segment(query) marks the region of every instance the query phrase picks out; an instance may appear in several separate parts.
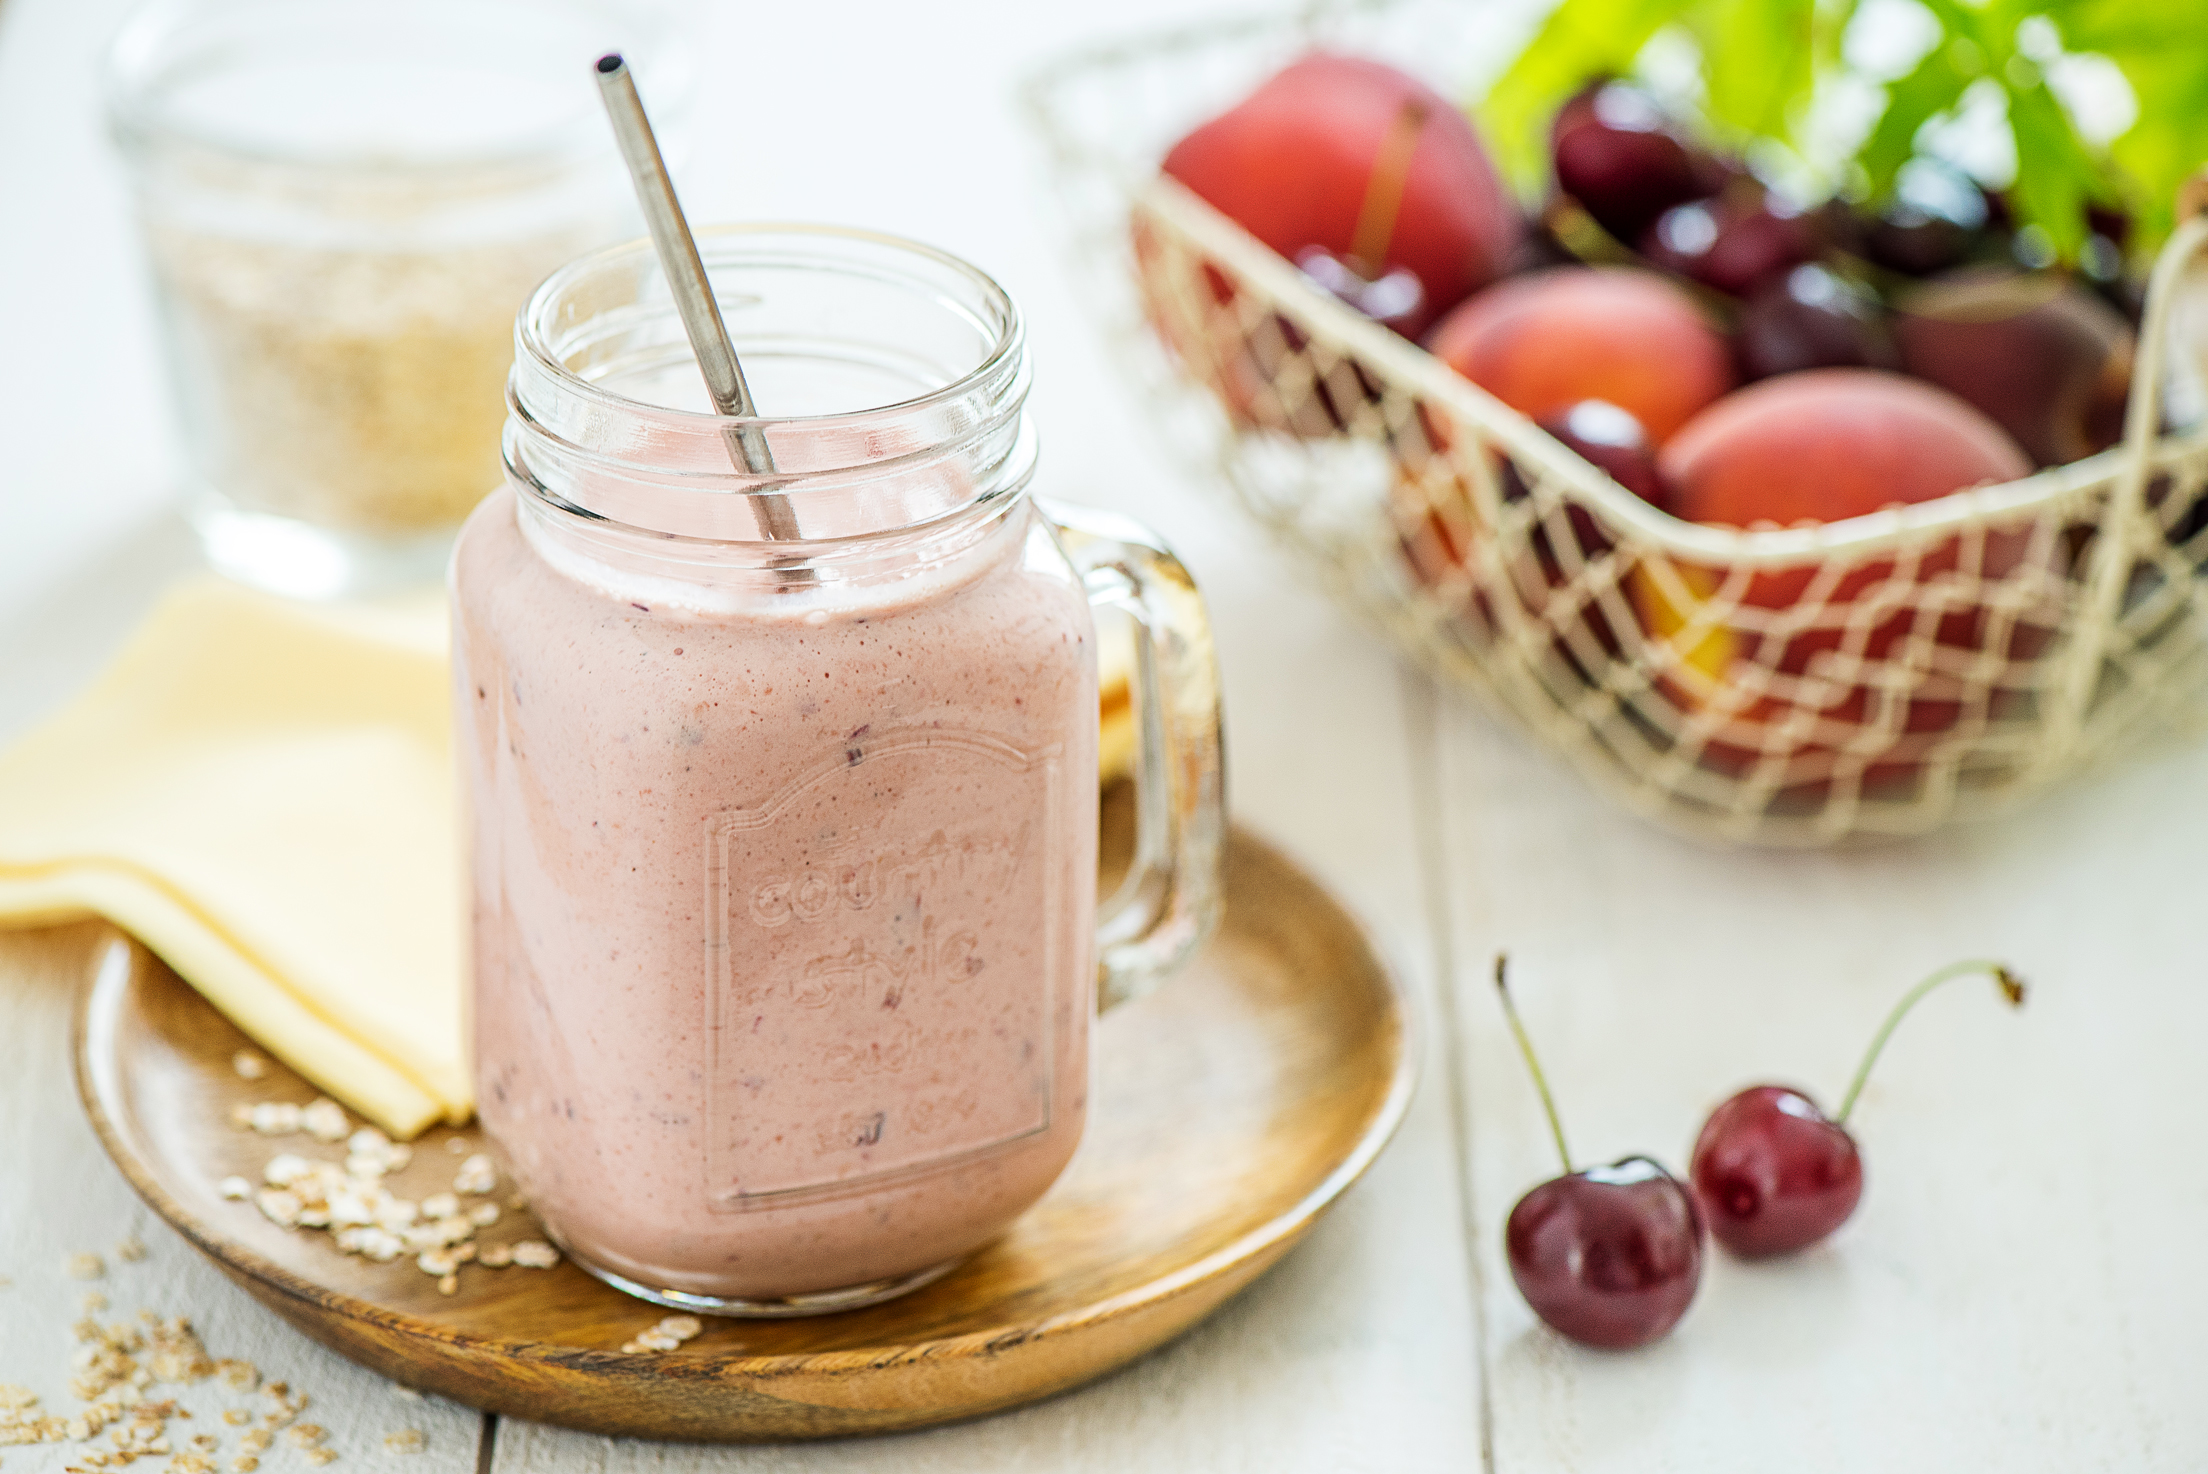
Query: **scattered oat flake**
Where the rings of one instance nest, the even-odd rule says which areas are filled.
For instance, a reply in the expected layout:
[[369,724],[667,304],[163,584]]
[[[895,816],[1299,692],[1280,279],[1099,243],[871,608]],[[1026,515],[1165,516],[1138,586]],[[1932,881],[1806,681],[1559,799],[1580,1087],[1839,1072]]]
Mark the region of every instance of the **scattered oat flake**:
[[309,1463],[320,1466],[334,1462],[338,1457],[336,1451],[321,1445],[304,1451],[303,1456]]
[[203,1452],[210,1452],[219,1447],[220,1439],[214,1434],[199,1434],[193,1436],[190,1441],[194,1449]]
[[301,1128],[302,1108],[295,1103],[281,1102],[264,1102],[252,1105],[247,1120],[252,1129],[262,1134],[273,1135],[293,1134]]
[[258,1467],[258,1459],[250,1454],[241,1454],[233,1458],[229,1468],[236,1474],[252,1474]]
[[69,1256],[65,1262],[64,1269],[70,1277],[81,1280],[97,1279],[105,1274],[105,1265],[100,1256],[89,1252],[79,1252]]
[[288,1188],[302,1179],[315,1175],[315,1165],[302,1157],[292,1153],[281,1153],[268,1161],[264,1166],[262,1175],[264,1182],[273,1187]]
[[418,1454],[427,1447],[428,1437],[419,1429],[405,1428],[386,1435],[384,1442],[386,1447],[394,1453],[405,1454]]
[[280,1226],[288,1228],[297,1226],[304,1206],[298,1197],[286,1190],[267,1188],[255,1193],[255,1201],[264,1215]]
[[292,1425],[287,1431],[286,1436],[295,1446],[308,1447],[321,1443],[326,1438],[326,1430],[318,1424],[307,1423]]
[[176,1318],[159,1325],[147,1334],[148,1366],[155,1380],[171,1383],[188,1383],[206,1380],[216,1374],[217,1364],[207,1356],[202,1341],[186,1319]]
[[690,1316],[672,1316],[664,1318],[649,1330],[639,1334],[621,1348],[626,1353],[634,1354],[674,1350],[703,1331],[702,1321]]
[[496,1170],[489,1156],[479,1153],[470,1156],[462,1162],[454,1179],[454,1190],[459,1193],[475,1195],[487,1194],[493,1191],[497,1184]]
[[[219,1186],[226,1199],[252,1201],[267,1220],[289,1230],[326,1230],[338,1251],[381,1264],[408,1257],[448,1295],[456,1294],[458,1268],[472,1261],[492,1267],[552,1268],[561,1261],[554,1246],[536,1238],[511,1245],[479,1245],[476,1232],[505,1220],[507,1213],[494,1201],[465,1202],[463,1195],[486,1196],[498,1188],[499,1174],[489,1154],[469,1151],[456,1170],[453,1189],[416,1201],[398,1196],[388,1184],[411,1161],[411,1150],[370,1125],[352,1130],[336,1102],[321,1098],[306,1108],[268,1101],[246,1108],[244,1124],[271,1133],[299,1124],[346,1152],[342,1163],[283,1150],[264,1161],[257,1183],[240,1174],[223,1179]],[[465,1136],[444,1137],[456,1156],[473,1145]],[[505,1200],[518,1210],[526,1202],[518,1193]]]
[[325,1097],[318,1097],[301,1112],[301,1124],[308,1133],[325,1142],[335,1143],[344,1140],[352,1130],[351,1124],[344,1111],[336,1102]]
[[221,1415],[224,1422],[232,1426],[242,1426],[249,1423],[251,1414],[241,1409],[232,1408],[223,1410]]
[[115,1249],[116,1257],[124,1262],[133,1263],[142,1262],[147,1256],[146,1246],[134,1235],[129,1235],[119,1242]]
[[86,1294],[83,1298],[81,1304],[83,1311],[88,1314],[106,1310],[109,1305],[107,1298],[99,1292],[94,1291]]
[[232,1057],[232,1068],[238,1077],[248,1080],[259,1080],[267,1074],[270,1063],[265,1057],[252,1050],[240,1049]]
[[250,1452],[264,1452],[272,1443],[272,1436],[266,1429],[253,1429],[240,1436],[241,1447]]

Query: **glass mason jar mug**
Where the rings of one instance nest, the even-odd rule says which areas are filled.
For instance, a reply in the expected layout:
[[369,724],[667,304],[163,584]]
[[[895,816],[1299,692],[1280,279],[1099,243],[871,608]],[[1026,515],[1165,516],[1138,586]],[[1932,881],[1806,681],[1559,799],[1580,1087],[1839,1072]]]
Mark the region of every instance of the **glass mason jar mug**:
[[[1136,527],[1098,513],[1037,508],[1024,330],[1009,296],[975,268],[923,246],[859,231],[765,226],[701,232],[702,255],[766,419],[714,417],[654,255],[642,241],[580,259],[540,286],[520,321],[504,449],[509,485],[475,511],[454,557],[455,695],[474,874],[474,1046],[480,1111],[551,1237],[600,1278],[665,1305],[730,1314],[797,1314],[870,1304],[934,1279],[1003,1228],[1055,1180],[1082,1132],[1091,1015],[1148,987],[1193,949],[1216,917],[1222,817],[1217,685],[1203,609],[1182,567]],[[1096,927],[1098,707],[1093,604],[1116,604],[1136,619],[1139,831],[1131,877]],[[762,436],[774,471],[750,474],[740,443]]]

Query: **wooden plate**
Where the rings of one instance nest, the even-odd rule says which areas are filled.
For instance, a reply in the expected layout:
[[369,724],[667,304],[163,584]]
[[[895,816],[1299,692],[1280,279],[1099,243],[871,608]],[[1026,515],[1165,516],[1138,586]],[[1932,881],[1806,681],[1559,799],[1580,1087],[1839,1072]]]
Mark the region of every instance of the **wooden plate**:
[[[618,1348],[664,1314],[563,1263],[550,1271],[468,1268],[451,1298],[405,1259],[379,1265],[340,1254],[322,1233],[283,1230],[217,1187],[231,1173],[254,1179],[276,1151],[335,1156],[312,1137],[261,1137],[226,1124],[236,1101],[311,1100],[314,1090],[278,1065],[257,1083],[239,1079],[230,1062],[246,1038],[156,959],[120,935],[98,949],[77,1024],[78,1084],[96,1130],[139,1194],[247,1290],[315,1339],[395,1379],[491,1411],[609,1434],[720,1441],[827,1437],[915,1428],[1013,1407],[1092,1380],[1187,1329],[1277,1261],[1373,1160],[1401,1118],[1413,1084],[1402,997],[1356,923],[1310,878],[1265,844],[1235,832],[1227,854],[1227,915],[1218,938],[1166,988],[1099,1021],[1088,1135],[1062,1180],[1000,1239],[938,1283],[874,1309],[793,1321],[717,1321],[677,1352],[627,1355]],[[433,1130],[393,1189],[416,1199],[448,1187],[457,1157]],[[485,1242],[534,1235],[529,1215],[510,1212]]]

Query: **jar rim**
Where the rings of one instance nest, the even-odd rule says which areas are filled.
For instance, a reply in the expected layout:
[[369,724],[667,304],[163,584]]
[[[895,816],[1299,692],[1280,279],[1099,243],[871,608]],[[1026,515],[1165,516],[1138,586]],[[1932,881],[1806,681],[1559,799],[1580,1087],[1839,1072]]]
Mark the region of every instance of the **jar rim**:
[[595,273],[646,258],[656,267],[656,251],[649,238],[637,238],[586,254],[558,268],[533,291],[517,322],[517,345],[566,392],[575,393],[601,407],[687,429],[716,432],[729,425],[823,428],[860,425],[884,414],[910,414],[965,397],[997,376],[1024,350],[1024,331],[1020,313],[1010,293],[987,272],[951,252],[893,233],[821,223],[768,221],[727,223],[696,227],[693,232],[710,274],[716,247],[733,242],[779,238],[857,243],[908,254],[952,271],[979,292],[997,331],[978,363],[942,385],[905,399],[824,414],[732,416],[676,408],[620,394],[571,370],[554,347],[554,315],[565,292]]
[[[828,224],[751,222],[699,228],[696,242],[725,316],[751,304],[769,307],[767,317],[729,321],[739,354],[763,353],[749,364],[755,382],[772,359],[868,365],[867,348],[885,352],[873,365],[890,373],[845,396],[812,392],[792,401],[816,412],[729,416],[638,395],[688,394],[702,380],[654,247],[642,238],[580,256],[544,279],[517,318],[503,457],[512,482],[568,511],[652,533],[717,541],[792,540],[767,530],[760,497],[787,497],[806,525],[793,541],[819,544],[917,527],[1023,491],[1035,466],[1036,436],[1025,411],[1031,371],[1021,313],[1012,295],[984,270],[948,251],[884,232]],[[755,472],[732,449],[737,429],[755,430],[773,449],[775,469]]]

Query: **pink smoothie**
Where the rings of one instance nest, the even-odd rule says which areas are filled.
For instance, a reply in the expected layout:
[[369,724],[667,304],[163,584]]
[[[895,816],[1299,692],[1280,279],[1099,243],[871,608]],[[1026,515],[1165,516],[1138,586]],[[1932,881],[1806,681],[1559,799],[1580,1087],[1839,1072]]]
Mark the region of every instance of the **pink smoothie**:
[[1094,973],[1096,694],[1090,610],[1024,503],[960,555],[852,594],[766,588],[735,597],[603,567],[517,519],[541,517],[501,490],[474,513],[457,550],[455,666],[475,877],[474,1030],[480,1113],[550,1231],[586,1261],[652,1287],[747,1300],[823,1292],[908,1274],[971,1252],[1043,1192],[1070,1157],[1082,1128]]

